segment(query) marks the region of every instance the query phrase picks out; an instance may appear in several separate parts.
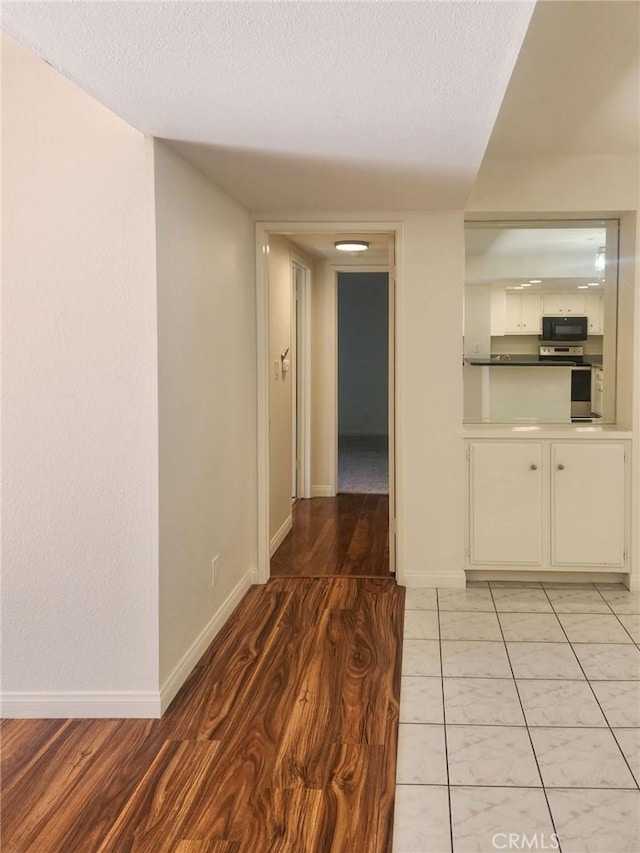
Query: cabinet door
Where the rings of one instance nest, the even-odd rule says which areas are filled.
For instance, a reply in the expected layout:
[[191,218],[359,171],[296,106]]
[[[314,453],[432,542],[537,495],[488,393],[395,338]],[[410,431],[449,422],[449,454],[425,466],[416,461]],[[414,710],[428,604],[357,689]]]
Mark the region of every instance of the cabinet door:
[[564,293],[543,293],[543,313],[546,315],[557,315],[565,313],[565,308]]
[[584,315],[586,312],[586,295],[583,293],[573,292],[563,293],[564,309],[564,313]]
[[599,335],[603,334],[603,298],[601,293],[588,293],[586,300],[586,314],[588,318],[588,331],[590,335]]
[[541,334],[541,296],[537,294],[522,294],[522,319],[521,332],[527,334]]
[[551,521],[552,561],[553,565],[618,566],[624,565],[625,491],[625,470],[624,447],[623,443],[589,442],[572,443],[568,442],[551,445],[551,471],[552,502]]
[[506,334],[521,334],[522,299],[521,294],[507,292],[505,299],[505,319],[504,326]]
[[470,450],[470,563],[540,565],[542,561],[542,446],[539,442],[472,442]]

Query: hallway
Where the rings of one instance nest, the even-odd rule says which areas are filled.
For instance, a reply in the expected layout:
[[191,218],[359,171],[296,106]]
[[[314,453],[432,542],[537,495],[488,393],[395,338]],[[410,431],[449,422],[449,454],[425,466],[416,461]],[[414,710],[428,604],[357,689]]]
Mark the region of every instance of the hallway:
[[273,579],[265,586],[252,587],[192,674],[162,720],[9,720],[3,722],[3,849],[12,853],[92,853],[96,851],[150,853],[272,853],[338,853],[390,853],[395,775],[404,590],[391,580],[321,579]]
[[333,498],[315,498],[297,501],[293,508],[293,528],[271,558],[271,577],[371,577],[390,578],[388,529],[389,519],[389,495],[373,494],[340,494]]

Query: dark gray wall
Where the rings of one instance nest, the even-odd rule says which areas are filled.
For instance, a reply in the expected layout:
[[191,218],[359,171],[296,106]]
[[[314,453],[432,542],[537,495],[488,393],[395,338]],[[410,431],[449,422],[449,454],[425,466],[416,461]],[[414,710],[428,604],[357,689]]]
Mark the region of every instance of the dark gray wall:
[[388,431],[388,273],[338,273],[338,432],[344,435],[386,435]]

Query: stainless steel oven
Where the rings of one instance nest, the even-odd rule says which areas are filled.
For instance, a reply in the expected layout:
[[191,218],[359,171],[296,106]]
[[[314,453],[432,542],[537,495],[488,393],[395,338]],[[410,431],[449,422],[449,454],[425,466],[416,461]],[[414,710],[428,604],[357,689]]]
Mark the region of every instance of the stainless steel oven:
[[591,399],[591,364],[584,364],[584,351],[582,346],[542,345],[539,351],[540,361],[551,360],[555,362],[565,362],[572,367],[571,376],[571,420],[591,420],[592,416]]

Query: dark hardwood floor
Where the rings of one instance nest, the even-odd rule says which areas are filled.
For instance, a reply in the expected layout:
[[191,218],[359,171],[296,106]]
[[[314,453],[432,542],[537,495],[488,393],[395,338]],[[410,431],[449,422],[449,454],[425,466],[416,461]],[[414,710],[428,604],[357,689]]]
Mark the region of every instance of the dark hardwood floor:
[[279,577],[390,577],[388,523],[389,495],[373,494],[340,494],[333,498],[315,498],[296,501],[293,507],[293,528],[271,559],[271,575]]
[[7,720],[2,723],[2,850],[6,853],[166,853],[391,853],[404,591],[390,579],[274,579],[263,586],[252,587],[195,669],[162,720]]

